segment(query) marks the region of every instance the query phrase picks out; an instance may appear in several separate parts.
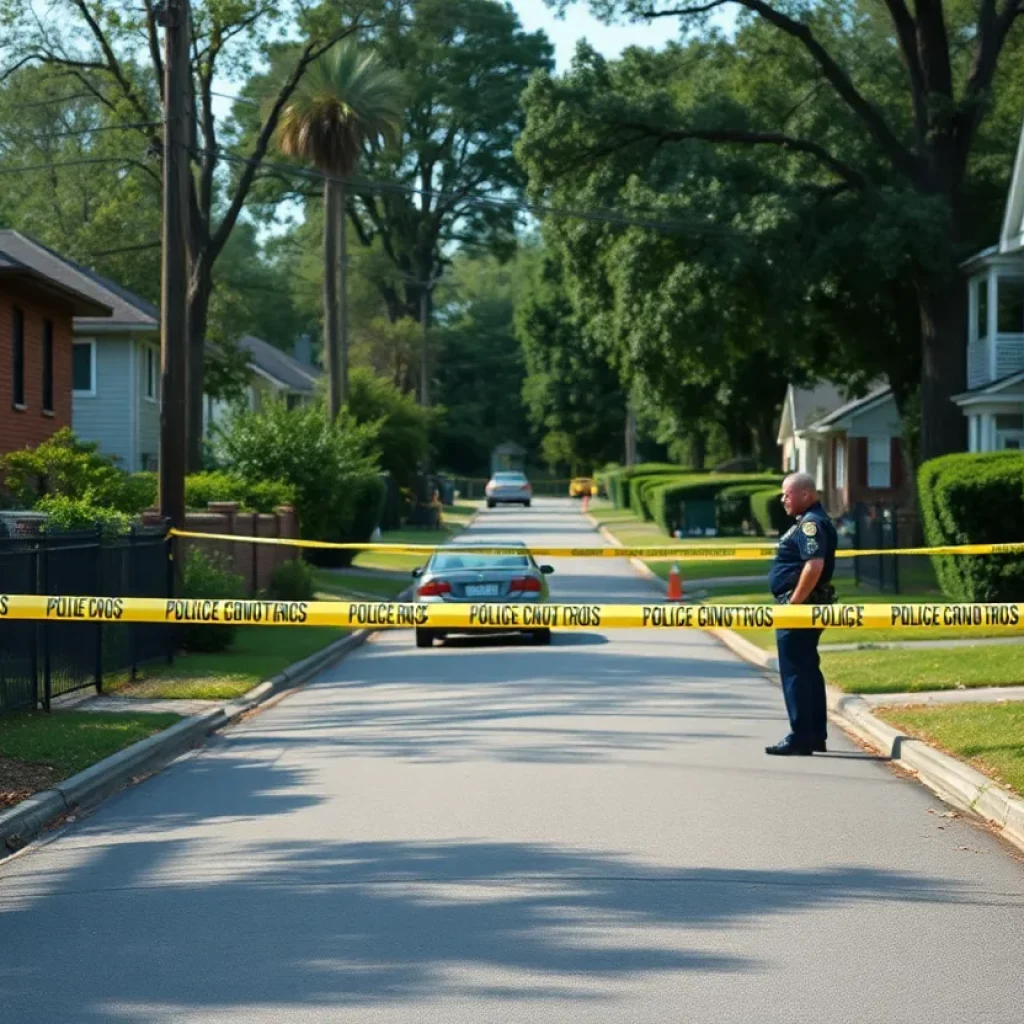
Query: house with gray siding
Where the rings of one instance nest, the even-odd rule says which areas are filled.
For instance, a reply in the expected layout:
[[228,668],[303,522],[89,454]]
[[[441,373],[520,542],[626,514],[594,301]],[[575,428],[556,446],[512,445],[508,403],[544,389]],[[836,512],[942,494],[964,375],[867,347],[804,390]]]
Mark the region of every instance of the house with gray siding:
[[110,317],[76,316],[73,322],[72,429],[79,438],[97,443],[101,452],[116,459],[122,468],[132,471],[156,469],[159,446],[160,393],[159,309],[94,271],[59,254],[23,233],[4,229],[0,233],[0,248],[25,264],[113,311]]

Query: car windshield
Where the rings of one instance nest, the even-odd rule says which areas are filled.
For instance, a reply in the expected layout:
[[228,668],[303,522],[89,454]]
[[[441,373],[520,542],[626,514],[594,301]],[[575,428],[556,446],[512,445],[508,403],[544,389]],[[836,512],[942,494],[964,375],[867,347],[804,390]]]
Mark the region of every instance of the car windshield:
[[507,554],[465,553],[443,552],[435,555],[430,562],[430,571],[451,571],[463,569],[472,570],[520,568],[528,568],[530,563],[527,555]]

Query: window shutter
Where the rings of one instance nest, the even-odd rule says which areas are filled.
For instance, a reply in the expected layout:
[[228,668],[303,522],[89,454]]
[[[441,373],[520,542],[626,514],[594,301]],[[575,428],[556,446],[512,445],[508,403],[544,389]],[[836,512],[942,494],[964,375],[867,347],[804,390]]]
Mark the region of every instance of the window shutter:
[[866,437],[850,438],[851,454],[851,466],[856,484],[861,487],[866,487],[868,478],[868,442]]
[[900,437],[895,437],[891,439],[891,454],[890,458],[891,464],[891,487],[894,489],[899,488],[903,483],[903,460],[902,443]]

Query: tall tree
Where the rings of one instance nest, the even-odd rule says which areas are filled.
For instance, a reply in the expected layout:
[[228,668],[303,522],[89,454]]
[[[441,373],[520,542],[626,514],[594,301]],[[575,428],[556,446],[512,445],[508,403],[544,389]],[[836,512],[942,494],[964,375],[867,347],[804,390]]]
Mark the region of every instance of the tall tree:
[[[930,211],[934,245],[928,260],[914,254],[909,272],[918,310],[920,342],[921,457],[927,458],[963,447],[964,421],[949,399],[964,387],[966,344],[965,291],[958,279],[957,266],[971,240],[968,179],[983,120],[992,106],[993,90],[1004,54],[1022,31],[1024,0],[921,0],[911,5],[905,0],[795,0],[784,4],[763,0],[592,0],[592,7],[607,18],[619,15],[641,19],[680,18],[683,29],[699,29],[708,13],[731,6],[741,8],[741,32],[755,23],[772,33],[772,43],[743,46],[742,55],[755,76],[758,64],[777,62],[779,51],[800,54],[813,94],[827,94],[847,115],[834,124],[804,121],[810,131],[793,130],[792,116],[769,120],[753,95],[737,109],[720,107],[718,116],[641,117],[624,124],[635,140],[651,138],[666,146],[700,139],[718,146],[773,148],[803,155],[834,188],[868,196],[896,188]],[[883,93],[897,59],[902,65],[902,86],[898,95]],[[573,0],[555,0],[563,8]]]
[[[409,94],[402,135],[392,146],[365,147],[360,164],[364,178],[353,181],[348,206],[349,221],[359,242],[384,257],[373,274],[391,320],[432,318],[434,289],[454,252],[464,245],[508,255],[513,251],[519,215],[512,200],[522,194],[526,176],[513,158],[513,146],[525,123],[519,99],[532,74],[552,67],[552,47],[543,32],[525,32],[511,6],[494,0],[365,0],[366,17],[374,26],[360,36],[362,43],[373,45],[385,65],[401,73]],[[283,198],[317,198],[309,183],[290,173],[268,172],[260,194],[271,213]],[[244,93],[246,99],[261,98],[291,54],[282,49],[268,75],[253,76]],[[239,118],[251,117],[252,106],[243,103],[237,112]]]
[[[360,28],[359,16],[351,17],[352,4],[301,0],[193,0],[192,78],[196,121],[196,138],[189,201],[188,241],[190,272],[188,297],[187,448],[189,468],[201,468],[205,339],[214,267],[240,216],[283,109],[309,67],[336,43]],[[61,72],[69,83],[84,91],[130,131],[139,133],[151,149],[161,151],[163,59],[159,42],[164,5],[150,0],[57,0],[44,9],[30,0],[8,0],[0,9],[0,27],[8,34],[8,72],[30,65],[44,65]],[[231,153],[222,146],[224,127],[215,110],[219,83],[244,77],[280,43],[282,35],[298,40],[292,58],[243,153]],[[225,189],[224,160],[233,160],[241,169]],[[146,172],[159,182],[160,164],[152,164]]]
[[329,417],[336,418],[347,397],[348,339],[345,308],[339,310],[338,271],[340,262],[341,304],[347,300],[346,184],[365,146],[375,146],[379,139],[392,140],[399,130],[405,96],[401,79],[370,52],[361,52],[353,42],[347,40],[322,57],[309,69],[281,113],[278,129],[278,144],[285,155],[307,161],[324,174],[324,278],[323,295],[324,343],[329,382]]

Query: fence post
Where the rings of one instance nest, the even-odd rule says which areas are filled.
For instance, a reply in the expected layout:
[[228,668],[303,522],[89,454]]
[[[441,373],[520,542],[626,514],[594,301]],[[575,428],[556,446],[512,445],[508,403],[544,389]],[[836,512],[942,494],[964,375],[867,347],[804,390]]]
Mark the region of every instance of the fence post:
[[[43,665],[44,685],[43,706],[45,711],[50,712],[52,691],[51,652],[50,634],[51,630],[51,625],[48,620],[43,622]],[[49,587],[49,547],[44,543],[41,562],[42,570],[41,577],[41,585],[42,593],[47,594]]]
[[[175,563],[180,552],[179,541],[167,532],[165,534],[166,570],[166,594],[170,600],[177,596],[175,590],[176,572]],[[167,626],[166,631],[168,640],[167,655],[167,663],[172,664],[174,659],[175,643],[175,626]],[[168,523],[164,522],[165,531],[168,527]]]
[[[128,588],[128,596],[133,597],[137,596],[138,585],[137,581],[136,524],[133,523],[128,535],[127,566]],[[139,624],[133,623],[128,626],[129,636],[130,678],[133,683],[137,678],[138,644],[138,634]]]
[[[259,588],[259,551],[260,545],[257,543],[252,543],[252,568],[251,579],[252,597],[258,596]],[[252,514],[251,536],[256,539],[259,535],[259,521],[260,513],[255,510]]]
[[[894,504],[892,507],[892,535],[893,550],[899,550],[900,546],[898,531],[898,506]],[[899,570],[900,560],[900,555],[893,555],[893,593],[897,595],[901,593],[900,586],[900,574]]]
[[[45,642],[44,631],[45,623],[38,621],[34,625],[33,635],[34,641],[32,645],[31,664],[33,695],[33,710],[39,707],[40,701],[39,672],[39,654],[41,645]],[[35,594],[41,594],[41,543],[36,540],[33,562],[33,576],[32,589]]]
[[[863,548],[862,537],[862,519],[861,506],[858,504],[854,506],[854,550],[859,551]],[[853,559],[854,579],[855,586],[859,586],[861,581],[860,576],[860,558],[855,555]]]
[[[95,671],[95,685],[97,693],[102,693],[103,683],[103,649],[104,637],[103,624],[100,620],[96,625],[96,635],[97,641]],[[102,527],[97,525],[96,594],[100,597],[105,596],[103,592],[104,585],[103,578],[103,536]]]

